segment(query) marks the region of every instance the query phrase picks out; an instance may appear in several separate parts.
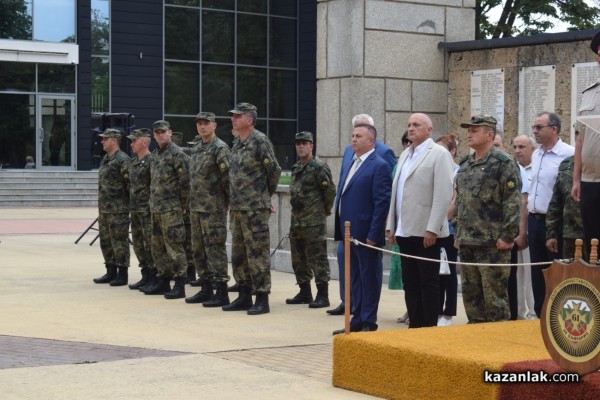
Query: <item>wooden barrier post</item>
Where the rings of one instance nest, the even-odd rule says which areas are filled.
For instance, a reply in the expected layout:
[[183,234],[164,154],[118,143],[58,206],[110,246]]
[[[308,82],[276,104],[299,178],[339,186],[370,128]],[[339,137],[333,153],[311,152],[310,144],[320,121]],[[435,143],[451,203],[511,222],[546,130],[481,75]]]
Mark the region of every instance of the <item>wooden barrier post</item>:
[[345,282],[345,291],[344,295],[345,309],[345,334],[350,334],[350,308],[351,304],[350,295],[350,281],[351,283],[350,274],[350,227],[351,223],[349,221],[345,221],[344,249],[344,253],[345,263],[344,268],[345,274],[344,278]]
[[598,244],[598,239],[593,238],[595,239],[591,239],[590,261],[589,263],[593,266],[596,266],[597,264],[598,250],[597,252]]

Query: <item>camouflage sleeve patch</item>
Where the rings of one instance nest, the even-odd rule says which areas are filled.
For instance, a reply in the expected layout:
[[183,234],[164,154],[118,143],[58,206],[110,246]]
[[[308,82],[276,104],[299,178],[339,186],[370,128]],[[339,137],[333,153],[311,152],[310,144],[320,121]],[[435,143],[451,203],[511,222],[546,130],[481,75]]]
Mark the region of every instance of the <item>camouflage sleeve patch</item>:
[[508,179],[506,183],[506,187],[507,189],[512,191],[513,190],[517,187],[517,184],[515,180],[511,178],[512,179]]
[[321,185],[323,188],[327,188],[329,185],[328,181],[327,180],[323,180],[325,181],[322,181]]
[[179,167],[177,170],[178,173],[181,174],[184,172],[182,167]]
[[219,167],[221,171],[225,171],[227,167],[225,163],[223,162],[222,161],[219,165]]
[[268,158],[264,158],[263,160],[263,164],[266,168],[270,163],[270,160]]

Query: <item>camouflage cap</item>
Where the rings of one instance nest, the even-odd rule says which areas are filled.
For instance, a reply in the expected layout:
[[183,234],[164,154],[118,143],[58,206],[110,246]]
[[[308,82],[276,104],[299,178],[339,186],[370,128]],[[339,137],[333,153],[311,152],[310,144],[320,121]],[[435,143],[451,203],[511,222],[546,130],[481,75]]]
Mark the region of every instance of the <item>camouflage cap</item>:
[[153,131],[160,130],[168,130],[170,129],[170,125],[168,121],[163,120],[159,120],[153,123]]
[[313,143],[313,134],[310,132],[306,131],[302,131],[295,134],[295,141],[299,141],[301,140],[308,141],[312,143]]
[[598,31],[594,36],[591,41],[590,43],[590,47],[594,54],[598,54],[598,52],[600,45],[600,31]]
[[497,120],[493,117],[489,115],[477,115],[471,117],[470,121],[466,123],[461,123],[461,128],[467,128],[471,126],[486,126],[494,129],[496,128]]
[[115,129],[108,128],[102,133],[97,136],[99,136],[105,138],[121,138],[122,135],[120,131]]
[[136,129],[132,131],[130,135],[127,136],[128,139],[132,140],[144,137],[150,138],[151,137],[151,133],[150,129],[144,128],[139,128],[141,129]]
[[240,114],[244,114],[250,112],[256,112],[257,108],[253,105],[249,103],[242,102],[237,104],[234,109],[228,111],[229,113]]
[[207,120],[211,122],[215,122],[215,114],[211,112],[202,112],[198,113],[195,119],[196,123],[199,120]]

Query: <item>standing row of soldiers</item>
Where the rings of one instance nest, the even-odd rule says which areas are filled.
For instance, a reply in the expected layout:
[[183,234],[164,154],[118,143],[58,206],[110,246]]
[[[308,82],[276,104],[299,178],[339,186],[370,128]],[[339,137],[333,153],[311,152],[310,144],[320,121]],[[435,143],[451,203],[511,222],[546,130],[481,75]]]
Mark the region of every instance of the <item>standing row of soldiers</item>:
[[[130,217],[134,251],[140,263],[142,280],[128,286],[149,295],[163,294],[166,299],[184,298],[190,261],[196,269],[199,278],[194,285],[202,287],[198,293],[184,300],[188,303],[201,303],[206,307],[221,307],[225,311],[246,311],[251,315],[269,313],[268,295],[271,289],[269,216],[272,211],[271,196],[275,193],[281,172],[271,143],[265,134],[255,129],[256,107],[248,103],[240,103],[230,112],[235,138],[232,149],[215,135],[215,114],[201,111],[196,118],[197,137],[193,144],[190,157],[171,141],[173,134],[167,121],[160,120],[153,123],[153,129],[135,129],[129,137],[134,156],[131,160],[119,147],[121,132],[109,128],[101,135],[103,148],[106,153],[99,168],[99,220],[100,242],[107,273],[93,281],[122,287],[128,283],[129,251],[128,233]],[[330,213],[335,190],[328,167],[312,154],[312,133],[302,132],[295,137],[300,160],[292,169],[294,173],[291,188],[293,205],[291,231],[293,265],[301,291],[289,304],[307,303],[314,308],[329,306],[327,291],[329,273],[325,244],[325,217]],[[232,269],[239,295],[232,303],[229,299],[227,284],[229,280],[225,245],[229,212],[232,237]],[[313,271],[318,285],[317,298],[313,301],[309,286]],[[159,146],[151,154],[149,149],[152,133]],[[307,248],[317,241],[318,251]],[[252,302],[253,291],[257,300]]]

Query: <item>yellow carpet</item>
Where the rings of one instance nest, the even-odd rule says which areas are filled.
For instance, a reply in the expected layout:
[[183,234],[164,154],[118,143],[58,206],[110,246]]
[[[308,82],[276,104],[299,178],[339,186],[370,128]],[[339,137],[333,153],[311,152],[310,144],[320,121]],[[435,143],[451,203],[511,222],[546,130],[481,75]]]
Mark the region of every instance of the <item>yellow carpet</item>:
[[505,364],[531,360],[549,360],[550,356],[545,348],[541,334],[539,320],[534,320],[414,329],[408,329],[339,335],[334,338],[333,355],[333,385],[338,387],[389,399],[496,399],[500,387],[496,384],[483,382],[484,370],[499,372]]

